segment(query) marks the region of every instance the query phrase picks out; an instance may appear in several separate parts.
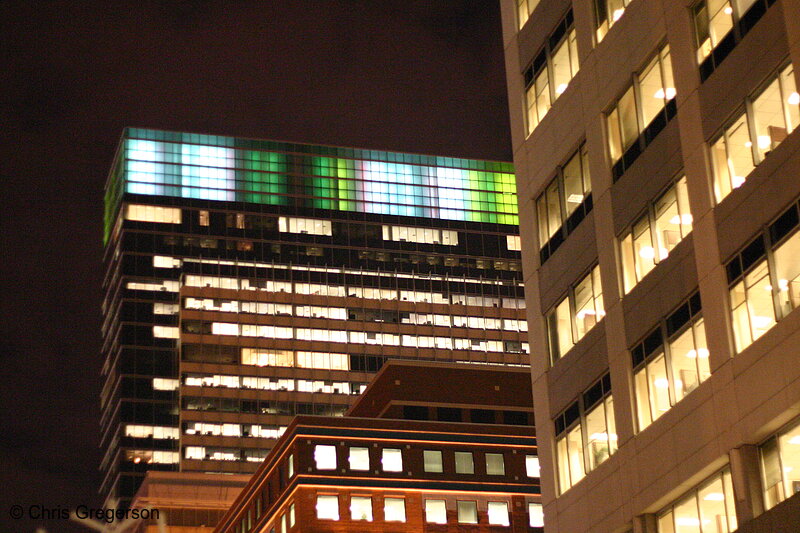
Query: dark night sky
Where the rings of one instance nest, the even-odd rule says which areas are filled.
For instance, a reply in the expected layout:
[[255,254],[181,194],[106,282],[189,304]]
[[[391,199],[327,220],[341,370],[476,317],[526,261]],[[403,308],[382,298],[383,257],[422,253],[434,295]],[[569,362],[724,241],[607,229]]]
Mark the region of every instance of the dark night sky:
[[[71,507],[82,503],[98,504],[99,424],[102,189],[123,126],[134,126],[492,159],[511,160],[499,11],[496,0],[355,2],[292,1],[270,2],[26,2],[2,0],[0,4],[0,117],[2,200],[2,323],[0,359],[0,531],[34,531],[34,522],[9,522],[11,504]],[[61,520],[41,523],[50,533],[74,530]]]

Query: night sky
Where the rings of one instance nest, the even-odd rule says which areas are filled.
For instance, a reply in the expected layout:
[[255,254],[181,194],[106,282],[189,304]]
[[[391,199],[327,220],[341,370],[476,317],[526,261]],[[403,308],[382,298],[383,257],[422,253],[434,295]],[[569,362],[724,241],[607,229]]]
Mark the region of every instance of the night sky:
[[59,520],[36,523],[8,519],[11,504],[68,508],[81,504],[99,505],[99,420],[102,258],[102,192],[121,129],[131,126],[500,160],[511,160],[499,9],[496,0],[354,2],[292,1],[270,2],[25,2],[2,0],[0,4],[0,112],[2,215],[2,343],[0,369],[0,531],[33,531],[38,524],[49,532],[86,531]]

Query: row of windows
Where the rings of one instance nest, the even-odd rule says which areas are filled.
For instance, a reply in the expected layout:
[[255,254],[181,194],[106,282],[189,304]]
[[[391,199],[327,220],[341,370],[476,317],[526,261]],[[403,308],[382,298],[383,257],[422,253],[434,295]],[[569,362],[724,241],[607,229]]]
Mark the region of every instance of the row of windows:
[[453,294],[447,295],[436,292],[430,292],[335,285],[324,284],[296,283],[285,281],[257,280],[188,274],[185,279],[185,286],[231,289],[236,290],[256,290],[279,293],[288,293],[334,297],[354,297],[358,298],[452,305],[459,305],[519,309],[525,309],[524,299],[494,297],[463,294]]
[[251,449],[247,448],[243,449],[223,447],[187,446],[184,449],[184,459],[191,460],[233,461],[262,462],[267,456],[270,450],[262,449]]
[[182,359],[186,361],[225,364],[234,364],[294,368],[308,368],[312,369],[375,372],[382,366],[385,359],[381,356],[371,356],[360,353],[350,354],[342,353],[298,351],[244,347],[210,344],[181,344]]
[[[183,422],[183,434],[190,435],[225,436],[278,439],[286,431],[286,426],[275,426],[255,424],[213,423],[207,422]],[[177,428],[170,428],[177,432]]]
[[750,172],[800,124],[800,99],[794,79],[794,68],[790,63],[767,83],[765,87],[760,93],[746,101],[744,111],[724,129],[720,135],[710,143],[715,195],[717,202],[721,201],[734,189],[742,185]]
[[800,305],[800,263],[797,259],[800,255],[800,206],[796,202],[769,226],[768,230],[758,237],[726,264],[731,312],[736,350],[740,352],[774,326],[777,320],[783,318]]
[[162,426],[136,425],[125,425],[124,434],[126,437],[141,438],[166,439],[179,439],[179,428]]
[[618,443],[611,390],[610,376],[606,374],[586,391],[554,420],[555,430],[558,485],[560,493],[565,492],[617,450]]
[[267,390],[279,390],[318,393],[356,395],[362,393],[366,387],[367,383],[343,382],[324,380],[311,380],[267,377],[209,374],[186,374],[184,378],[184,385],[189,386],[216,387]]
[[179,452],[155,450],[128,449],[124,451],[124,461],[137,465],[156,464],[177,464],[181,461]]
[[735,531],[738,527],[735,511],[735,504],[730,471],[725,469],[691,491],[659,514],[657,521],[658,533],[727,533]]
[[342,405],[323,403],[314,403],[268,400],[243,400],[232,398],[190,397],[183,397],[183,410],[198,411],[233,412],[266,415],[286,416],[303,415],[334,416],[343,416],[349,405]]
[[[527,324],[525,320],[478,317],[471,316],[416,313],[370,309],[301,305],[260,302],[187,297],[184,302],[184,309],[223,312],[259,314],[281,316],[291,316],[340,320],[354,320],[403,324],[511,331],[527,331]],[[154,303],[154,314],[177,314],[177,304]]]
[[[264,325],[211,322],[184,321],[183,328],[186,333],[200,334],[209,333],[213,335],[305,340],[319,342],[325,342],[442,349],[447,350],[465,350],[504,353],[529,353],[529,344],[525,342],[481,339],[406,335],[399,335],[390,333],[285,327]],[[165,338],[179,338],[177,327],[153,326],[154,336]]]
[[549,37],[546,44],[523,74],[525,84],[527,128],[530,135],[548,112],[553,103],[567,88],[572,78],[576,75],[579,68],[579,62],[576,39],[576,33],[573,27],[573,15],[571,9]]
[[599,266],[594,266],[592,270],[575,285],[569,289],[568,294],[546,316],[549,347],[552,362],[562,357],[590,330],[605,316]]
[[[339,466],[337,462],[337,448],[333,445],[316,445],[314,451],[315,466],[317,470],[336,470]],[[381,453],[380,463],[382,472],[403,472],[403,454],[401,449],[391,448],[382,448]],[[371,471],[369,448],[350,446],[348,450],[348,468],[353,471]],[[423,468],[425,473],[444,473],[443,454],[442,450],[423,450]],[[474,452],[456,451],[454,456],[455,474],[475,474]],[[490,475],[505,475],[505,463],[503,453],[485,452],[485,474]],[[540,470],[538,457],[534,455],[526,455],[525,460],[527,477],[539,477]]]
[[[340,520],[340,496],[335,494],[318,494],[316,501],[316,513],[317,519],[326,520]],[[443,499],[424,498],[424,504],[425,523],[432,524],[448,524],[447,501]],[[486,505],[486,524],[500,526],[510,526],[509,502],[505,501],[488,501]],[[367,495],[361,496],[350,496],[349,515],[350,519],[355,521],[364,520],[373,521],[372,496]],[[456,500],[455,504],[457,523],[462,524],[480,524],[478,501],[466,500]],[[405,522],[406,518],[405,505],[405,499],[401,497],[394,498],[387,496],[384,500],[384,521],[392,521]],[[529,502],[528,507],[529,527],[543,527],[543,513],[541,504]]]

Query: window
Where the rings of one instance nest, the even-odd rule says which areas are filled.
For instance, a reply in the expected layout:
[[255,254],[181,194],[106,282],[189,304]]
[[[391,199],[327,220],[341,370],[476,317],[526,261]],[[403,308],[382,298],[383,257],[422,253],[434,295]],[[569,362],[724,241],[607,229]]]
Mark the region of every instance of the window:
[[626,8],[632,0],[594,0],[595,16],[596,42],[600,43],[603,39],[611,27],[623,14]]
[[540,477],[540,464],[538,456],[534,455],[526,455],[525,461],[526,469],[526,474],[528,477],[532,477],[536,478]]
[[631,349],[638,423],[640,431],[647,427],[710,376],[709,355],[707,347],[699,292],[695,294],[673,312],[651,333]]
[[383,471],[390,472],[399,472],[403,470],[402,461],[402,453],[400,449],[382,449],[382,458],[381,460]]
[[179,328],[175,327],[163,326],[153,326],[153,335],[155,338],[159,338],[178,339],[180,335],[179,332]]
[[700,66],[700,73],[701,81],[705,81],[760,19],[775,0],[701,0],[695,4],[692,10],[695,32],[695,45],[697,49],[697,60]]
[[457,512],[458,522],[464,524],[478,524],[477,507],[477,502],[473,501],[457,501]]
[[289,528],[294,527],[296,519],[295,508],[295,503],[292,503],[289,508]]
[[315,445],[314,458],[317,470],[335,470],[337,466],[336,451],[336,447],[332,445]]
[[198,221],[200,226],[209,226],[209,211],[207,210],[200,210],[198,213]]
[[426,523],[447,524],[447,517],[445,500],[433,499],[425,499],[425,519]]
[[551,310],[547,316],[548,335],[551,360],[554,362],[565,355],[605,314],[602,296],[602,287],[600,277],[599,267],[595,266],[592,270],[573,287],[569,290],[568,295]]
[[372,499],[368,496],[352,496],[351,499],[350,511],[352,520],[356,521],[363,520],[371,522],[373,520],[372,505]]
[[486,461],[486,471],[488,475],[505,475],[504,464],[504,459],[503,454],[493,453],[485,453]]
[[527,133],[531,134],[549,110],[552,104],[567,88],[570,81],[576,74],[579,68],[575,29],[573,27],[573,14],[571,9],[560,22],[549,38],[543,49],[537,54],[531,65],[527,67],[523,73],[525,84],[527,127]]
[[510,526],[508,507],[508,502],[496,502],[488,501],[488,521],[490,525]]
[[566,164],[559,168],[556,176],[537,199],[536,204],[540,252],[540,259],[543,264],[592,209],[591,182],[589,172],[588,155],[584,144],[570,158]]
[[614,181],[619,179],[657,135],[676,114],[674,98],[676,93],[673,79],[669,46],[665,45],[639,74],[634,76],[633,83],[607,114],[607,127],[609,151],[613,165],[612,172]]
[[326,236],[332,236],[332,221],[328,220],[290,217],[279,217],[278,226],[280,232]]
[[406,522],[405,502],[405,498],[398,498],[386,497],[384,500],[384,520],[388,522]]
[[317,495],[316,512],[318,519],[339,520],[339,509],[338,496],[334,495]]
[[779,320],[785,317],[800,305],[800,263],[797,259],[800,255],[800,207],[796,202],[769,226],[768,231],[758,237],[726,264],[729,285],[731,310],[736,350],[740,352],[765,333]]
[[528,502],[529,527],[544,527],[544,517],[543,508],[542,504],[538,503]]
[[777,147],[800,123],[800,99],[794,79],[793,65],[789,64],[776,77],[770,80],[765,89],[759,94],[746,102],[745,111],[728,125],[716,139],[709,143],[710,147],[714,181],[714,189],[717,202],[721,202],[732,190],[742,185],[755,166],[761,163],[769,152]]
[[625,292],[627,293],[653,269],[655,265],[664,260],[675,246],[691,232],[693,220],[689,206],[686,178],[682,177],[646,208],[646,213],[633,223],[631,227],[620,237],[620,248]]
[[181,209],[148,205],[132,204],[125,204],[125,220],[160,223],[181,224]]
[[700,533],[702,527],[702,532],[725,533],[734,532],[738,528],[734,506],[734,499],[730,472],[727,469],[719,473],[661,512],[657,517],[658,533]]
[[455,452],[455,469],[456,473],[463,474],[474,474],[474,469],[473,454],[470,452]]
[[733,28],[733,10],[728,0],[702,0],[693,7],[693,15],[698,63],[702,63],[720,43]]
[[771,438],[760,447],[761,465],[765,504],[766,509],[770,509],[790,496],[800,492],[800,422],[795,422]]
[[369,460],[369,449],[365,447],[349,447],[349,464],[351,470],[368,471],[370,467]]
[[562,494],[583,478],[587,472],[591,471],[617,450],[617,438],[613,408],[613,399],[611,392],[610,376],[606,374],[584,393],[555,419],[556,451],[559,489]]
[[424,467],[424,471],[434,473],[443,473],[443,465],[442,452],[433,450],[423,450]]
[[506,241],[507,249],[510,251],[521,251],[521,243],[519,235],[506,235]]
[[287,464],[287,476],[290,480],[294,475],[294,458],[293,454],[288,455]]
[[540,0],[517,0],[518,28],[518,29],[522,29],[529,17],[533,12],[538,4]]
[[383,225],[382,230],[383,239],[388,240],[402,242],[410,242],[426,244],[439,244],[451,246],[458,246],[458,232],[451,230],[443,230],[431,228]]

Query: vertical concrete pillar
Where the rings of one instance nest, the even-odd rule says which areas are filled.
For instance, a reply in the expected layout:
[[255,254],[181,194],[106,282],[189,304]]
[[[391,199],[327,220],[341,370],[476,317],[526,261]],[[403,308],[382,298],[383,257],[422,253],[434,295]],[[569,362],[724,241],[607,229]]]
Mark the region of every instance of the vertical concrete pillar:
[[746,445],[733,449],[729,452],[731,473],[735,502],[735,506],[738,523],[741,524],[758,516],[764,512],[762,485],[759,464],[759,456],[758,447],[753,445]]

